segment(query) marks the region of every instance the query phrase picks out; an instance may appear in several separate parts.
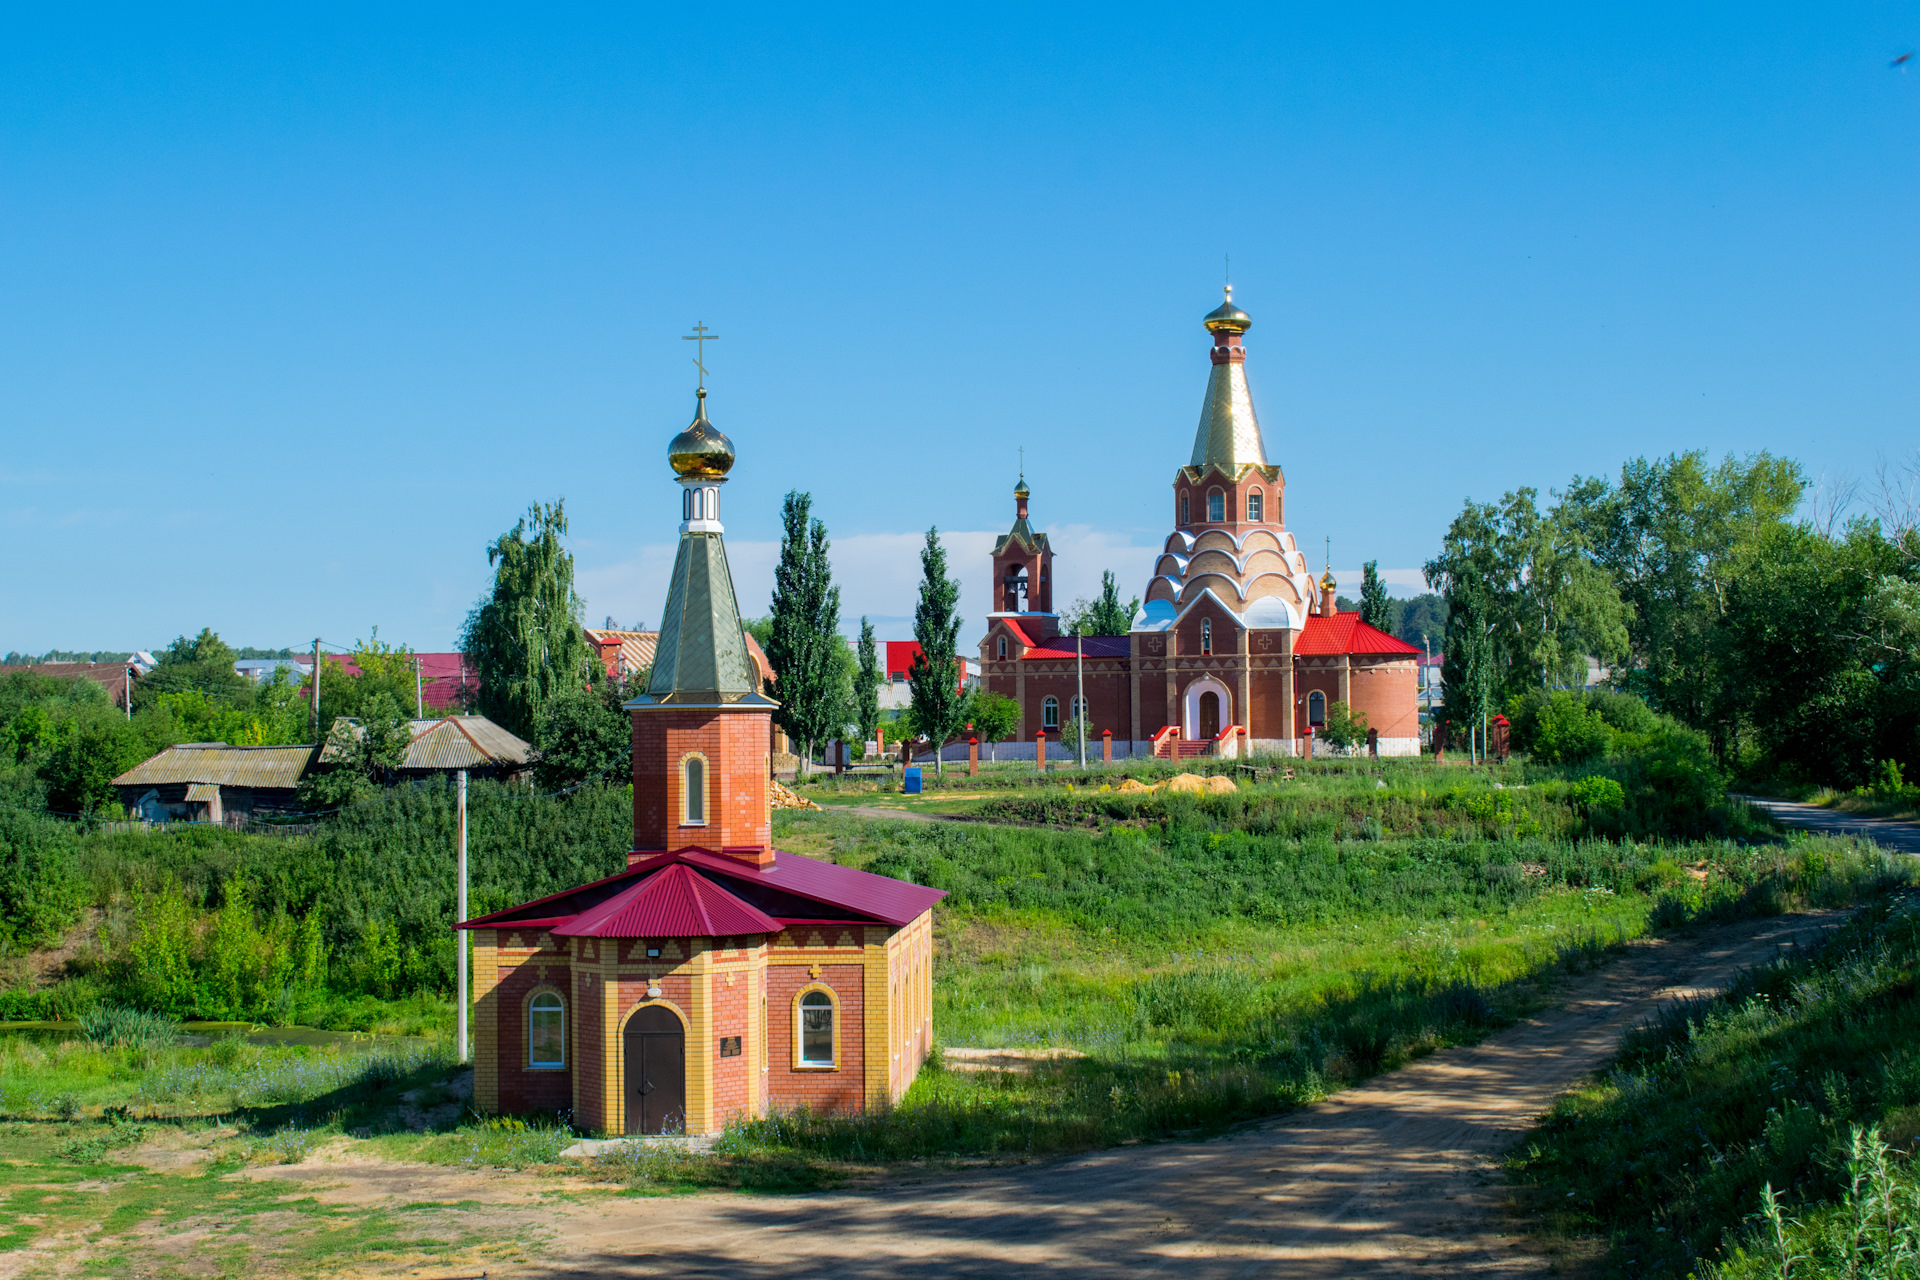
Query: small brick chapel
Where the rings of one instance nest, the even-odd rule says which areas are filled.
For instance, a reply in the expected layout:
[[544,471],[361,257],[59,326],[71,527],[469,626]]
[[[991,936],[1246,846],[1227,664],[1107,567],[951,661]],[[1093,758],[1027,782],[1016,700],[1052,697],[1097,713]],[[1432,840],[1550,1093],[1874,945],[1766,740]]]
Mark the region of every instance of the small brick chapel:
[[487,1114],[569,1110],[581,1130],[611,1134],[715,1133],[731,1119],[795,1109],[849,1113],[887,1106],[902,1097],[931,1047],[932,908],[944,893],[771,847],[770,701],[748,657],[719,521],[720,490],[734,461],[733,445],[706,417],[702,387],[694,422],[669,445],[669,460],[684,493],[678,548],[648,688],[631,702],[634,839],[626,870],[602,880],[458,924],[472,933],[475,1013],[475,1106]]

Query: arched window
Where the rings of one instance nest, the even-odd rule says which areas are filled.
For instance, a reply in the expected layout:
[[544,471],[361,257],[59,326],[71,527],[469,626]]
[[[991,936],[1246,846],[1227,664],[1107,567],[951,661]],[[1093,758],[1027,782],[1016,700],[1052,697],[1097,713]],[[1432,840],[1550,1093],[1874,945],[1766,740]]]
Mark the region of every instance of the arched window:
[[1043,728],[1050,730],[1057,730],[1060,723],[1059,715],[1060,707],[1058,699],[1052,696],[1047,696],[1043,702]]
[[693,520],[694,498],[694,491],[690,488],[683,490],[683,520]]
[[1003,635],[998,638],[997,645],[997,655],[999,660],[1006,660],[1008,653],[1008,644],[1006,635]]
[[1264,521],[1264,503],[1262,490],[1254,489],[1247,496],[1247,518],[1249,522],[1259,523]]
[[1201,623],[1201,655],[1206,656],[1211,656],[1213,651],[1212,646],[1212,628],[1210,619],[1203,619]]
[[835,1063],[835,1011],[832,996],[824,990],[812,990],[803,995],[799,1003],[799,1065],[814,1067],[833,1067]]
[[1083,697],[1076,696],[1071,701],[1071,718],[1084,727],[1086,722],[1087,703]]
[[707,825],[707,771],[705,759],[697,755],[689,755],[683,762],[682,794],[683,802],[682,825]]
[[1326,722],[1326,698],[1323,692],[1313,690],[1308,697],[1308,717],[1310,725],[1317,727],[1324,726]]
[[1207,492],[1207,520],[1212,523],[1221,523],[1225,521],[1225,502],[1223,492],[1217,488]]
[[559,1069],[565,1066],[565,1023],[564,1007],[560,996],[551,992],[543,992],[533,996],[528,1009],[528,1068],[533,1069]]
[[1184,526],[1190,522],[1189,495],[1183,491],[1179,497],[1179,523]]

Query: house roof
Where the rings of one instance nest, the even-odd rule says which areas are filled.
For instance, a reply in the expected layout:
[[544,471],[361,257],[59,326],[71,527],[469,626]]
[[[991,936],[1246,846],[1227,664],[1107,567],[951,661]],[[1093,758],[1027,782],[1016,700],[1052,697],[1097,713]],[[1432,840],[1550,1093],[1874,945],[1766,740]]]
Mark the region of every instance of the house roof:
[[[779,852],[773,864],[764,868],[730,856],[692,848],[644,857],[615,876],[457,924],[457,928],[545,927],[563,935],[616,937],[705,936],[778,931],[790,924],[827,919],[905,925],[945,897],[945,892],[787,852]],[[674,879],[645,895],[632,891],[676,867]],[[666,921],[690,927],[670,929],[661,927]],[[755,927],[738,927],[751,919]]]
[[779,932],[780,923],[680,862],[658,871],[552,929],[557,936],[626,937],[721,936]]
[[1327,655],[1350,654],[1422,656],[1424,651],[1365,623],[1358,612],[1337,612],[1331,616],[1313,615],[1306,618],[1302,634],[1293,647],[1296,655]]
[[[484,716],[451,716],[442,718],[409,721],[410,739],[399,767],[404,770],[443,770],[472,769],[527,764],[533,754],[531,745]],[[331,764],[339,759],[332,740],[320,751],[319,762]],[[357,722],[347,721],[356,734],[361,730]]]
[[316,749],[312,745],[232,746],[222,743],[200,743],[172,746],[114,779],[112,785],[123,787],[157,786],[183,783],[287,789],[294,788],[312,760]]
[[1030,635],[1020,623],[1011,617],[1001,616],[990,620],[1000,622],[1010,631],[1021,644],[1031,647],[1034,643]]

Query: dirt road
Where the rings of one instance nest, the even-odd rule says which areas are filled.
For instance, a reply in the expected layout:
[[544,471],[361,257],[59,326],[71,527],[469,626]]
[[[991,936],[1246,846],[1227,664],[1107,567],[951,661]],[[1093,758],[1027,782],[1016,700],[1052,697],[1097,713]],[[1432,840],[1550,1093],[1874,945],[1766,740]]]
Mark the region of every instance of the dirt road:
[[[1495,1160],[1555,1097],[1605,1060],[1622,1032],[1666,998],[1715,989],[1741,969],[1839,922],[1838,912],[1743,923],[1690,938],[1653,941],[1572,987],[1565,1005],[1470,1048],[1441,1053],[1309,1109],[1214,1141],[1124,1148],[1081,1158],[867,1191],[780,1197],[722,1195],[532,1203],[496,1183],[489,1198],[499,1225],[539,1223],[553,1241],[540,1262],[492,1268],[495,1276],[758,1277],[1024,1276],[1323,1277],[1545,1274],[1545,1264],[1504,1231]],[[282,1172],[291,1181],[312,1181],[321,1199],[460,1198],[481,1189],[482,1175],[416,1168],[378,1173],[301,1165]]]
[[1920,855],[1920,824],[1860,816],[1803,803],[1746,795],[1737,797],[1768,814],[1783,825],[1814,831],[1828,835],[1853,835],[1872,840],[1891,852]]

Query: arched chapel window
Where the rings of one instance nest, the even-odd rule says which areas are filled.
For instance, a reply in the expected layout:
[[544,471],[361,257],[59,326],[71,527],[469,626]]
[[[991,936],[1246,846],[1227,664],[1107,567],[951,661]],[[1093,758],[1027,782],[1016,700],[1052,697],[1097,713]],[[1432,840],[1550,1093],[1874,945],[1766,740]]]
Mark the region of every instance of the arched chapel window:
[[1212,628],[1210,619],[1203,619],[1201,623],[1201,655],[1206,656],[1211,656],[1213,651],[1212,646]]
[[1059,700],[1051,695],[1043,700],[1043,728],[1050,730],[1057,730],[1059,726]]
[[1084,726],[1086,722],[1087,703],[1083,697],[1076,696],[1071,703],[1071,714],[1074,721]]
[[1263,495],[1260,490],[1256,489],[1249,493],[1247,500],[1247,517],[1250,522],[1259,523],[1264,521],[1264,508]]
[[529,1004],[528,1023],[528,1067],[534,1069],[556,1069],[565,1067],[565,1047],[564,1007],[559,995],[548,992],[535,995]]
[[1225,502],[1223,493],[1217,489],[1213,489],[1207,495],[1207,520],[1212,523],[1221,523],[1225,521]]
[[1005,660],[1008,655],[1008,644],[1006,635],[1003,635],[998,638],[997,645],[997,655],[999,660]]
[[832,998],[826,991],[814,990],[802,996],[800,1002],[800,1048],[799,1061],[803,1066],[835,1066],[834,1006]]
[[1189,495],[1183,491],[1179,498],[1179,523],[1184,526],[1190,522]]
[[1308,701],[1308,713],[1309,723],[1314,726],[1324,726],[1326,722],[1326,699],[1324,693],[1318,691],[1314,691],[1309,694]]
[[707,778],[706,761],[698,756],[688,756],[683,763],[683,825],[705,825],[707,821]]

